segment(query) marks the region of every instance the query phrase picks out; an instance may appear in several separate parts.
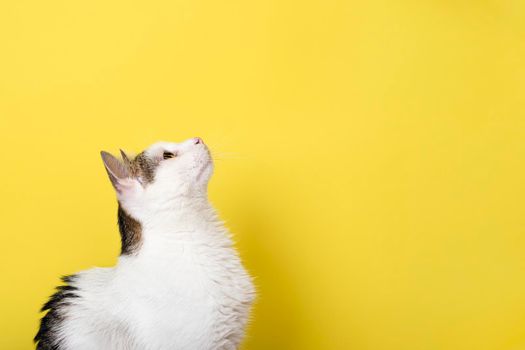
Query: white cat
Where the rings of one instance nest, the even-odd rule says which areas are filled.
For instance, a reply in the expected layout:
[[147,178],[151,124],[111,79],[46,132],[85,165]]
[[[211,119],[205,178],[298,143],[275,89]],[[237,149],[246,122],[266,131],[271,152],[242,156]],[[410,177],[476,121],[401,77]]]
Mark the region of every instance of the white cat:
[[116,266],[108,268],[93,268],[62,278],[65,282],[41,309],[49,311],[42,319],[40,329],[35,338],[39,350],[90,350],[121,349],[138,350],[185,349],[189,350],[212,349],[237,349],[242,339],[255,293],[251,278],[244,269],[226,230],[207,199],[207,185],[213,169],[213,162],[207,147],[199,137],[180,143],[157,142],[135,157],[130,159],[122,150],[122,161],[106,152],[101,152],[104,163],[118,200],[118,223],[122,241],[121,255]]

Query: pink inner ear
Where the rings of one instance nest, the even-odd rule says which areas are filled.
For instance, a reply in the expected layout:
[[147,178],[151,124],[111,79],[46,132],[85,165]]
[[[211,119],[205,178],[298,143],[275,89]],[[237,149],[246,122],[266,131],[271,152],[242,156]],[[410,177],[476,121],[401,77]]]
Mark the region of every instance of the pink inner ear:
[[126,166],[119,160],[115,157],[109,153],[103,151],[101,153],[103,160],[104,163],[106,167],[113,175],[119,179],[130,177],[130,174]]
[[116,187],[117,191],[122,194],[126,193],[130,191],[134,188],[137,183],[138,182],[134,179],[130,178],[127,178],[123,179],[119,179],[115,187]]

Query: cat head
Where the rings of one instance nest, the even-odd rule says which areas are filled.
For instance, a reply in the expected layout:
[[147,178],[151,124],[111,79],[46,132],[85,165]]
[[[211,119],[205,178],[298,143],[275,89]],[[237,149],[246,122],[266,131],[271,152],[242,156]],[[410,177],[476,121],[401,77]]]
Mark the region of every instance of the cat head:
[[132,158],[121,150],[122,160],[103,150],[101,156],[110,180],[116,192],[119,203],[131,212],[145,208],[156,209],[160,205],[171,200],[189,198],[206,197],[207,185],[213,171],[213,162],[208,148],[200,138],[196,137],[180,143],[157,142]]

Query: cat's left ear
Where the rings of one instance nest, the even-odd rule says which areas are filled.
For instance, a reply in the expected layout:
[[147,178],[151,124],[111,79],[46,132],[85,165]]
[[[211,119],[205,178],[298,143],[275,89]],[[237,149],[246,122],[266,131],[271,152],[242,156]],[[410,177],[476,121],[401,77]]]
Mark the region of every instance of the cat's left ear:
[[129,167],[131,163],[130,159],[126,153],[121,149],[120,148],[120,152],[124,163],[127,167]]
[[133,178],[128,166],[111,154],[105,151],[101,151],[101,156],[106,170],[108,174],[110,180],[113,186],[119,195],[122,195],[130,191],[139,184],[137,180]]

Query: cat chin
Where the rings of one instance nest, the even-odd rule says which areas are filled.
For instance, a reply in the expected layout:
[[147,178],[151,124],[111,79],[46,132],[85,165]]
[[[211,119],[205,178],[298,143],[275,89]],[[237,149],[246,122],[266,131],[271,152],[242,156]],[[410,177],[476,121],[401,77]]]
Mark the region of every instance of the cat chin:
[[205,161],[198,172],[197,176],[196,177],[196,182],[200,184],[204,182],[207,184],[207,183],[210,179],[213,173],[213,163],[211,159],[206,161]]

